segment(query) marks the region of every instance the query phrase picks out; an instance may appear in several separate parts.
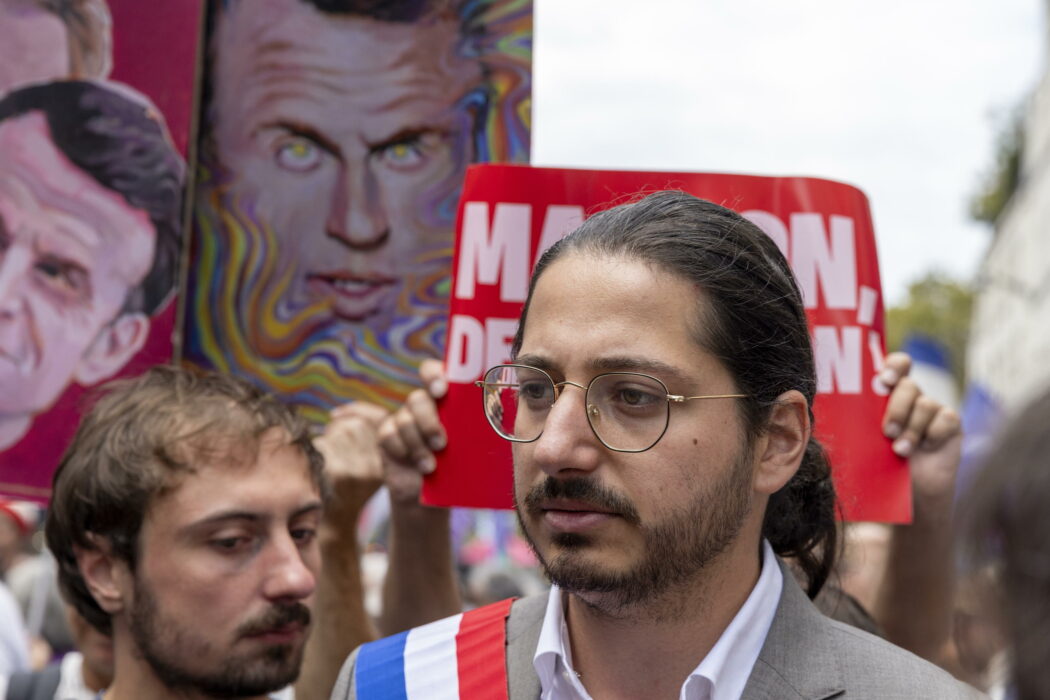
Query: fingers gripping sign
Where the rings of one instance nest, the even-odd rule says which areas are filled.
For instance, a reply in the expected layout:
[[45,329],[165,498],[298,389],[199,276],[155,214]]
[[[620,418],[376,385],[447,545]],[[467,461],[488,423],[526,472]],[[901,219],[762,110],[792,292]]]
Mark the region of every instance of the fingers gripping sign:
[[386,482],[394,502],[418,502],[423,476],[434,471],[436,462],[434,452],[443,450],[447,443],[447,435],[438,416],[436,401],[444,396],[447,391],[447,382],[441,362],[426,359],[419,369],[424,388],[413,391],[399,409],[385,419],[379,427],[379,444],[381,448]]
[[893,440],[893,450],[900,456],[909,458],[914,493],[919,497],[943,497],[952,493],[961,453],[961,422],[957,412],[923,393],[918,385],[908,375],[911,368],[911,358],[903,353],[891,353],[886,359],[879,377],[891,390],[883,422],[883,431],[886,437]]

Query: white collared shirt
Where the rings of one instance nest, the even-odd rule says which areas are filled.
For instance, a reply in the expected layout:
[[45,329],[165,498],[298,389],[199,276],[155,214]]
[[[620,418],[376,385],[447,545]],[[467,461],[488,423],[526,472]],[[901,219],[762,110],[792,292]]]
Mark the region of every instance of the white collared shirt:
[[92,700],[98,696],[97,691],[90,690],[85,684],[82,671],[83,665],[83,656],[78,652],[74,651],[66,654],[61,661],[60,682],[54,696],[55,700]]
[[[763,539],[760,577],[746,601],[723,632],[714,646],[684,682],[679,695],[680,700],[739,700],[763,645],[776,612],[783,586],[783,577],[770,545]],[[533,664],[541,682],[541,700],[592,700],[573,668],[568,631],[564,613],[562,591],[556,586],[552,586]]]

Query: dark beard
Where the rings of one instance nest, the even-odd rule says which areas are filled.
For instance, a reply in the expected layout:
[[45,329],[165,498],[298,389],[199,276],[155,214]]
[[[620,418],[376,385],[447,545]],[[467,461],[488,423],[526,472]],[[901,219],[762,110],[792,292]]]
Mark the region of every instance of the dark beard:
[[[601,594],[601,610],[612,613],[655,600],[673,588],[691,580],[734,541],[751,509],[749,455],[746,449],[727,475],[699,494],[684,512],[667,513],[661,521],[649,524],[642,523],[633,505],[623,496],[605,488],[592,479],[576,478],[560,480],[549,477],[530,491],[516,509],[520,526],[550,580],[564,590],[579,594]],[[643,533],[645,555],[629,571],[610,571],[585,563],[580,554],[593,543],[588,535],[577,533],[560,533],[551,540],[557,551],[549,560],[542,555],[522,516],[521,506],[533,517],[542,514],[539,504],[545,499],[559,497],[588,503],[614,512]]]
[[[217,669],[203,672],[194,668],[193,659],[204,660],[223,652],[201,640],[195,639],[159,619],[156,600],[149,586],[139,578],[136,583],[136,600],[129,616],[130,631],[139,651],[161,683],[173,690],[192,690],[217,698],[237,698],[258,696],[278,690],[295,681],[299,674],[304,645],[278,644],[266,648],[261,654],[250,657],[232,655],[222,660]],[[243,625],[237,632],[237,637],[293,623],[310,624],[310,610],[300,603],[271,607],[267,613]]]

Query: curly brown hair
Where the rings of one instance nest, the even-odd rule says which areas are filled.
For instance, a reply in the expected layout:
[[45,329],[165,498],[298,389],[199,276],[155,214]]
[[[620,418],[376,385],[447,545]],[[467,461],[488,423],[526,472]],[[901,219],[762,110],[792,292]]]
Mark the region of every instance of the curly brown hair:
[[81,423],[54,476],[52,497],[45,528],[47,543],[58,564],[58,579],[63,595],[85,619],[102,632],[110,633],[111,621],[89,592],[76,560],[75,549],[97,549],[99,537],[134,571],[139,554],[137,546],[143,520],[153,500],[172,487],[179,475],[194,472],[199,465],[224,463],[249,464],[255,461],[261,436],[274,427],[287,434],[288,443],[299,448],[307,458],[312,478],[323,497],[329,492],[323,473],[323,458],[313,445],[308,424],[291,408],[241,379],[215,373],[205,373],[169,366],[156,366],[137,378],[109,383]]

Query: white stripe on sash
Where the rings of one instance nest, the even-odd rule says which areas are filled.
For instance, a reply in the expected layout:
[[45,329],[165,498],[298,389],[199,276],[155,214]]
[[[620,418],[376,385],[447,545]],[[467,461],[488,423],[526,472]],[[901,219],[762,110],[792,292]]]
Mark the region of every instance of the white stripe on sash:
[[459,700],[456,638],[463,615],[459,614],[412,630],[408,633],[404,653],[406,695],[409,700]]

